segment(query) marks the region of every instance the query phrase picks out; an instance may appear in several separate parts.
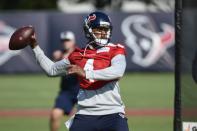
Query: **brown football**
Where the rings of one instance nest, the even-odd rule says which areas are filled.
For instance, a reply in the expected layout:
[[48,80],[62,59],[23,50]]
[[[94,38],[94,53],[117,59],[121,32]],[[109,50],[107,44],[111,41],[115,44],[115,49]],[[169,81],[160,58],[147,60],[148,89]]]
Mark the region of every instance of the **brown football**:
[[17,50],[25,48],[28,44],[29,45],[32,40],[33,36],[35,32],[34,33],[34,28],[31,26],[26,26],[21,28],[20,28],[15,31],[12,35],[9,42],[9,49],[12,50]]

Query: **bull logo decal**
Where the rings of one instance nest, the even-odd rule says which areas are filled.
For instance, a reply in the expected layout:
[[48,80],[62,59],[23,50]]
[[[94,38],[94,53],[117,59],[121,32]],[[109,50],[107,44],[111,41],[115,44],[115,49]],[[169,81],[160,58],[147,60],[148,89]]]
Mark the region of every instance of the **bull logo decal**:
[[14,56],[18,55],[20,52],[20,50],[16,51],[13,51],[9,50],[8,45],[9,45],[9,41],[12,34],[13,34],[15,30],[16,29],[7,25],[2,21],[0,21],[0,66],[4,64],[11,58]]
[[88,17],[88,22],[92,21],[96,19],[96,15],[94,14]]
[[165,62],[167,62],[173,69],[174,65],[174,58],[168,53],[167,49],[173,46],[175,37],[174,34],[174,28],[170,25],[165,23],[161,23],[160,27],[161,31],[156,30],[155,25],[155,24],[151,18],[147,16],[143,15],[133,15],[128,17],[122,22],[121,27],[122,32],[126,39],[125,44],[133,51],[133,55],[131,57],[132,62],[143,67],[148,67],[158,62],[158,60],[162,57],[164,58]]

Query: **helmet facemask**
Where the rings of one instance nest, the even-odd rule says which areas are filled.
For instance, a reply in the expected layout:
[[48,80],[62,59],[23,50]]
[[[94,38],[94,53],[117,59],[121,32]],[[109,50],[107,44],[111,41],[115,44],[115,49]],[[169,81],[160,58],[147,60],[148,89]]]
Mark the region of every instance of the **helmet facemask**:
[[100,26],[100,27],[93,28],[92,31],[93,40],[95,43],[96,44],[100,46],[104,46],[105,45],[109,42],[111,35],[111,29],[108,27],[104,26]]
[[100,21],[100,23],[93,27],[89,24],[89,20],[87,19],[85,19],[84,27],[85,35],[86,33],[86,38],[88,38],[90,43],[96,44],[98,46],[104,46],[108,44],[110,40],[112,32],[112,28],[111,23],[103,21]]

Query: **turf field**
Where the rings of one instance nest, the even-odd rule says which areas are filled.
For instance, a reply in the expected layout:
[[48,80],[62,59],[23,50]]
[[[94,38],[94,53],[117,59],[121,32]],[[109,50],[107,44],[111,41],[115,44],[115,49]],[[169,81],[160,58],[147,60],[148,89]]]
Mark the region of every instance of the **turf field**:
[[[48,131],[48,112],[53,105],[54,100],[57,93],[58,92],[59,78],[49,78],[44,75],[0,75],[0,131]],[[121,94],[126,106],[129,126],[131,131],[172,131],[173,123],[173,118],[172,114],[174,94],[174,78],[173,74],[167,73],[158,73],[154,74],[150,73],[136,74],[137,73],[131,74],[131,73],[124,76],[120,83],[121,87]],[[62,123],[61,131],[67,131]],[[66,117],[61,121],[63,122],[67,119]]]

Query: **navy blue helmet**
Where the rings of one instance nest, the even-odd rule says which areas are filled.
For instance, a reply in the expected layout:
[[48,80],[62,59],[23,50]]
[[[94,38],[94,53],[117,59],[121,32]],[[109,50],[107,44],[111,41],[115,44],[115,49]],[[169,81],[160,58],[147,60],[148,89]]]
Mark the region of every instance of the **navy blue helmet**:
[[[85,18],[84,25],[84,30],[86,38],[90,41],[88,42],[93,42],[100,46],[103,46],[107,44],[110,40],[112,32],[112,24],[110,19],[109,16],[104,13],[96,11],[96,12],[91,13]],[[100,28],[98,27],[103,27],[107,29],[107,35],[106,39],[102,39],[96,38],[95,34],[91,31],[95,28]]]

